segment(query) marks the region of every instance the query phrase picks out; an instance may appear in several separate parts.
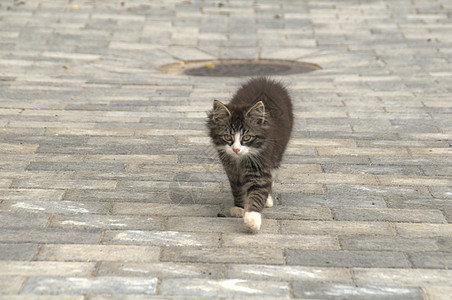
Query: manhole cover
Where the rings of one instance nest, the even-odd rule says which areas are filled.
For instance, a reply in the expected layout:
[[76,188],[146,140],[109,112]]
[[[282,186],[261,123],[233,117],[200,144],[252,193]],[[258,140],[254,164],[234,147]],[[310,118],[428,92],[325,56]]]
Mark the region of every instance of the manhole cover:
[[310,72],[321,69],[318,65],[302,62],[282,60],[214,60],[210,61],[182,61],[178,63],[166,65],[159,67],[159,70],[165,73],[178,75],[183,74],[193,76],[224,77],[267,75],[286,75]]

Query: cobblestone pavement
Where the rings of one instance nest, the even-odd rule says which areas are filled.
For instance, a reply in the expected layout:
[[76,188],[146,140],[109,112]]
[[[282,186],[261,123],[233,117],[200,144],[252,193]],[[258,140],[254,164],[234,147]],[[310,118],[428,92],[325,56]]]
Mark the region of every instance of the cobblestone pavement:
[[[85,299],[212,298],[393,299],[452,299],[452,64],[452,2],[448,0],[340,1],[201,1],[191,0],[129,1],[3,1],[0,7],[0,299]],[[290,87],[295,107],[295,132],[276,182],[277,205],[265,211],[262,231],[254,236],[246,232],[242,220],[216,217],[219,212],[226,213],[232,199],[226,178],[208,143],[203,121],[215,98],[226,102],[243,78],[206,78],[162,74],[156,67],[177,61],[220,58],[267,58],[297,60],[319,64],[323,70],[280,78]]]

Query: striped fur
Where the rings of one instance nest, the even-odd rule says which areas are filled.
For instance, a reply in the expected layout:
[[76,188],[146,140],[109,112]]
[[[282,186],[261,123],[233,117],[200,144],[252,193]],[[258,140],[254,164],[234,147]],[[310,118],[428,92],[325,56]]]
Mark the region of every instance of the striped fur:
[[209,112],[207,125],[212,142],[218,152],[231,186],[235,207],[231,211],[231,215],[245,217],[245,224],[253,230],[258,230],[260,226],[260,213],[267,204],[267,198],[270,202],[268,206],[273,205],[271,196],[274,172],[279,166],[290,136],[293,121],[292,106],[287,90],[279,83],[265,78],[257,78],[249,81],[242,86],[227,105],[215,100],[213,109]]

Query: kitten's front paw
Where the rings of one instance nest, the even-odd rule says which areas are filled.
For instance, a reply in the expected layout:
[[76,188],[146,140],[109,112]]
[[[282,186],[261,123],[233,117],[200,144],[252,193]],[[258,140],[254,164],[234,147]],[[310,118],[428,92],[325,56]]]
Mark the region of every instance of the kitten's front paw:
[[268,208],[272,207],[273,205],[273,199],[271,195],[269,194],[266,201],[265,207]]
[[257,212],[246,212],[244,216],[244,220],[245,224],[251,231],[256,232],[260,229],[261,225],[261,214]]
[[240,218],[244,216],[244,209],[240,207],[235,206],[230,209],[230,213],[232,217],[236,217]]

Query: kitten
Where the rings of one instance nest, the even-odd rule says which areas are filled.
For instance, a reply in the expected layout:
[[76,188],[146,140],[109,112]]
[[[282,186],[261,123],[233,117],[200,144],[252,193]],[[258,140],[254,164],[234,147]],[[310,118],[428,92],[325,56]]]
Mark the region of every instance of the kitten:
[[256,78],[248,81],[237,91],[230,102],[226,105],[214,99],[213,110],[209,111],[207,125],[211,139],[217,151],[229,179],[235,206],[231,208],[231,215],[235,217],[243,217],[247,227],[253,231],[258,231],[261,226],[261,212],[263,208],[273,206],[273,200],[271,193],[274,177],[274,171],[279,167],[284,152],[290,137],[293,121],[292,104],[287,90],[279,83],[266,78]]

